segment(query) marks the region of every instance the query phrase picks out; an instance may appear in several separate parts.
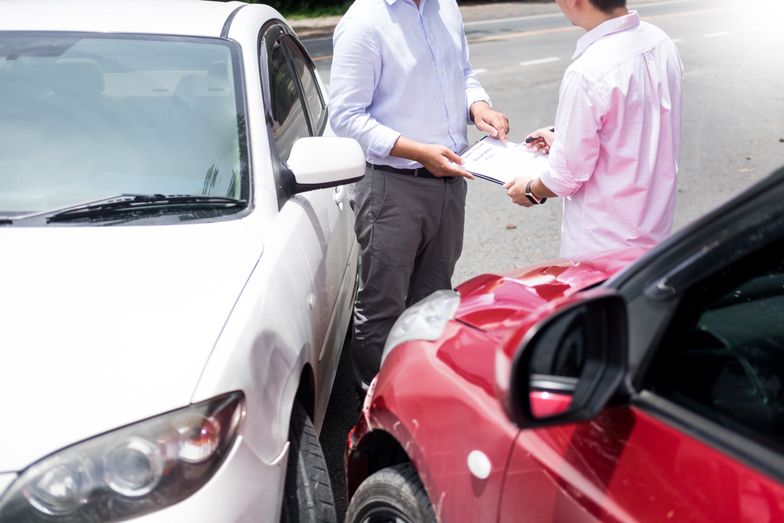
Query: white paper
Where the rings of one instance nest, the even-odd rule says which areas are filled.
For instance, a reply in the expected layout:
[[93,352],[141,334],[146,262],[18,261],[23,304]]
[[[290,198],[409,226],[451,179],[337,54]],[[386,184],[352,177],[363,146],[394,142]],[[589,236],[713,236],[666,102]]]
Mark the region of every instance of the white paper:
[[491,137],[484,137],[461,153],[464,164],[460,167],[476,176],[496,183],[503,184],[520,176],[528,178],[536,178],[548,168],[548,158],[545,154],[528,149],[525,145],[502,141]]

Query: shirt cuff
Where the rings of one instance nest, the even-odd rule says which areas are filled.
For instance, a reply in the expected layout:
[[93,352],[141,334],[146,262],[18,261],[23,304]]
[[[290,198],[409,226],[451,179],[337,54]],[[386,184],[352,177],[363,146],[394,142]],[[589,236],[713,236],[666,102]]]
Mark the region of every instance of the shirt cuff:
[[368,146],[368,152],[378,158],[384,158],[389,156],[396,142],[401,135],[402,134],[390,128],[383,126],[379,126],[374,131]]
[[468,88],[466,91],[466,97],[467,101],[466,110],[466,120],[469,124],[474,122],[472,121],[470,109],[473,104],[478,101],[485,101],[492,108],[492,103],[490,98],[484,89],[480,88]]

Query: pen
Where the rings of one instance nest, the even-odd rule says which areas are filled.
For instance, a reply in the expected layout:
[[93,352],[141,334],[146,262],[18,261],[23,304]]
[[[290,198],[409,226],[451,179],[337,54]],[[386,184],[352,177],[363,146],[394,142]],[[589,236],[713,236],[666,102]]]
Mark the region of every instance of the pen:
[[[529,136],[525,139],[525,143],[531,143],[536,140],[540,138],[537,137],[537,138]],[[551,132],[555,132],[555,128],[552,128],[548,130]]]

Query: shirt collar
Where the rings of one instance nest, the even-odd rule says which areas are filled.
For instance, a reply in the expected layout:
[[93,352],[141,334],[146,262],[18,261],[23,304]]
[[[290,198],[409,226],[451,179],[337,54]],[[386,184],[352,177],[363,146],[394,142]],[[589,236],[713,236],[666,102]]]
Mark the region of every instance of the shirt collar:
[[608,20],[602,23],[581,37],[577,43],[575,52],[572,58],[573,60],[583,54],[591,45],[603,37],[611,34],[628,30],[638,27],[640,23],[639,14],[635,11],[630,11],[629,14]]

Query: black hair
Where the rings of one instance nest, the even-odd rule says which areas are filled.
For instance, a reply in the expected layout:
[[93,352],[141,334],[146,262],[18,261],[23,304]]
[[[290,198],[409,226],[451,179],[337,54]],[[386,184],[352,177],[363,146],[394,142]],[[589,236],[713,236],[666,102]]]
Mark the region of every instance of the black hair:
[[617,8],[626,7],[626,0],[589,0],[593,5],[600,10],[605,13],[610,13]]

